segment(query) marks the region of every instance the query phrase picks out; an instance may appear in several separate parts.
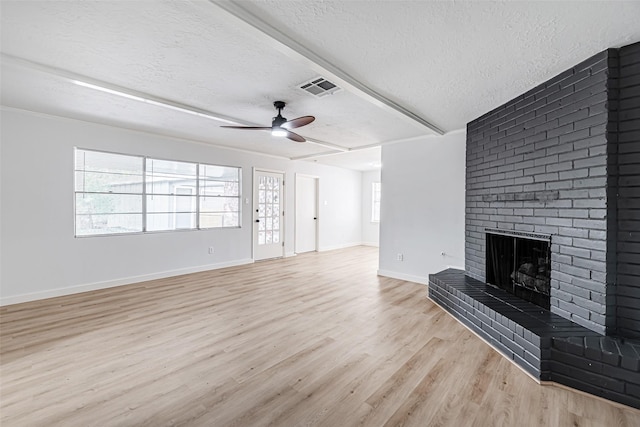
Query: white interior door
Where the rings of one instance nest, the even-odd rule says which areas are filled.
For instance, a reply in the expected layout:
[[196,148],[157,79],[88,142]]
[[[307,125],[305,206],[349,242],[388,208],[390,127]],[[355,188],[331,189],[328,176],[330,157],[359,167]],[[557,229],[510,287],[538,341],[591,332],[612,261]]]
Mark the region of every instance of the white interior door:
[[317,222],[318,224],[317,197],[318,179],[314,177],[310,177],[302,175],[296,175],[295,192],[295,253],[302,253],[317,250]]
[[283,197],[283,191],[284,173],[264,171],[255,169],[254,174],[254,183],[253,248],[254,260],[260,260],[284,256],[283,228],[284,224]]

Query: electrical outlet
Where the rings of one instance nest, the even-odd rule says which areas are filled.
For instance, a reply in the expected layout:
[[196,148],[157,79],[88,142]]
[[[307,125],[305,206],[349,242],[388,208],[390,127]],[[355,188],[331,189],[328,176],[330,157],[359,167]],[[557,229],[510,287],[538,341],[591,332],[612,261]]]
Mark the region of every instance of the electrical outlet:
[[214,247],[209,247],[208,249],[208,253],[210,254],[214,254]]
[[403,261],[403,254],[399,253],[397,255],[397,261]]

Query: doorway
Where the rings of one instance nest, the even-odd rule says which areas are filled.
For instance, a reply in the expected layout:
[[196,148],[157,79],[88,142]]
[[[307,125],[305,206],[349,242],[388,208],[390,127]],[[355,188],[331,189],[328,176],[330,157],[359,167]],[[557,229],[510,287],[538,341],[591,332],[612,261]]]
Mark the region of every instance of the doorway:
[[317,251],[318,219],[318,187],[319,181],[317,177],[299,174],[296,174],[295,189],[295,253],[301,253],[313,251]]

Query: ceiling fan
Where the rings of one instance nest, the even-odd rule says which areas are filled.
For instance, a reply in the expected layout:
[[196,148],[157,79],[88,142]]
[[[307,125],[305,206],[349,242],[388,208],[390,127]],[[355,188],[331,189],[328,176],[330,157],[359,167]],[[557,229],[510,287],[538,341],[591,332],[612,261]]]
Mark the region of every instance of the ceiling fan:
[[307,125],[315,120],[315,116],[304,116],[289,120],[288,120],[281,115],[281,110],[287,105],[282,101],[275,101],[274,106],[278,111],[278,115],[273,118],[271,127],[236,126],[220,126],[226,128],[252,130],[267,130],[271,131],[272,136],[281,137],[286,137],[291,140],[298,142],[306,142],[305,138],[289,130]]

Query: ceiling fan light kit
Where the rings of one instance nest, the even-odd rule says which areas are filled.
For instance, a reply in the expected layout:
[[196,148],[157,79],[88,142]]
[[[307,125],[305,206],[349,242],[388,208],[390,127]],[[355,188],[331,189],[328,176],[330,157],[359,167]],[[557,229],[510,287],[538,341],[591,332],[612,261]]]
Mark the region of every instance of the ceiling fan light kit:
[[274,106],[278,112],[277,116],[273,118],[271,127],[236,126],[221,126],[225,128],[252,130],[270,130],[272,136],[279,137],[285,137],[296,142],[306,142],[305,138],[289,130],[307,125],[315,120],[315,116],[304,116],[296,118],[297,119],[288,120],[281,115],[281,112],[284,108],[286,104],[282,101],[275,101]]
[[271,133],[272,136],[279,137],[283,137],[287,136],[287,130],[279,127],[273,127]]

